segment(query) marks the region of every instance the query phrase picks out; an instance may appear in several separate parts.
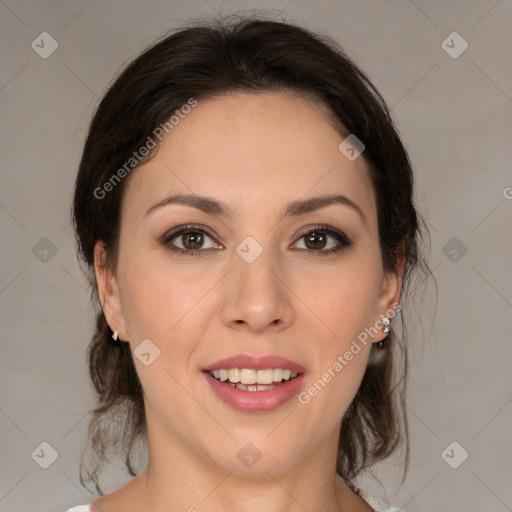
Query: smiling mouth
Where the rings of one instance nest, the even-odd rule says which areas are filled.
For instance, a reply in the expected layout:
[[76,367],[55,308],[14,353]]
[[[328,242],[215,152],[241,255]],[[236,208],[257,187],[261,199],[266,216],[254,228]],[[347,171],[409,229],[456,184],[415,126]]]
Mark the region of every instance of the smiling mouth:
[[228,368],[230,369],[209,370],[206,372],[218,381],[240,390],[245,391],[266,391],[287,383],[293,380],[301,374],[288,369],[272,368],[259,370],[243,368]]

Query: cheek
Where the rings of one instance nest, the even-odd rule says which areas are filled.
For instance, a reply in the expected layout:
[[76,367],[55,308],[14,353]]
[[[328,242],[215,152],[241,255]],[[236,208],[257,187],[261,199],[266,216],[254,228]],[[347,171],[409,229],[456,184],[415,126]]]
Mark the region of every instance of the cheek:
[[320,276],[303,279],[295,284],[299,297],[306,297],[305,301],[312,311],[318,318],[319,323],[324,325],[322,332],[326,334],[323,345],[336,350],[342,350],[347,341],[354,339],[375,321],[375,309],[382,282],[382,275],[380,262],[373,257],[371,251],[366,252],[360,250],[351,254],[338,265],[328,270],[323,270]]
[[129,256],[125,256],[119,263],[120,282],[123,312],[127,329],[133,342],[147,338],[154,339],[158,345],[168,339],[173,339],[173,343],[179,342],[181,338],[176,336],[176,332],[181,332],[187,327],[196,325],[194,321],[197,314],[196,310],[201,298],[208,289],[208,279],[206,275],[201,279],[193,278],[190,272],[184,272],[162,257],[151,257],[142,252],[132,252]]
[[[191,368],[191,359],[205,329],[207,301],[201,299],[216,282],[202,271],[201,278],[194,278],[198,273],[190,266],[188,272],[184,272],[167,260],[141,251],[141,253],[133,252],[119,265],[123,312],[137,371],[146,396],[156,408],[161,410],[181,408],[187,401],[187,396],[183,394],[183,388],[177,383],[184,381],[195,368]],[[148,339],[156,345],[156,349],[149,345],[150,351],[154,350],[159,356],[147,367],[137,359],[137,348],[142,341]]]
[[370,327],[372,307],[374,300],[374,294],[370,293],[361,280],[349,279],[351,280],[341,280],[324,295],[318,298],[318,306],[317,311],[321,312],[322,323],[328,326],[328,331],[322,324],[317,327],[327,334],[320,339],[316,348],[311,351],[311,371],[308,377],[304,391],[298,396],[299,403],[303,405],[305,414],[316,419],[317,429],[325,434],[333,428],[337,427],[355,396],[365,372],[372,345],[372,336],[364,330]]
[[[313,372],[309,376],[306,392],[301,401],[304,405],[316,403],[315,409],[327,417],[342,417],[356,393],[364,374],[372,344],[372,339],[375,316],[375,306],[380,290],[382,276],[380,262],[372,256],[372,250],[355,253],[327,275],[316,281],[317,285],[308,289],[307,281],[297,282],[298,296],[308,297],[307,304],[316,316],[317,340],[316,349],[311,351]],[[312,324],[308,337],[314,338]]]

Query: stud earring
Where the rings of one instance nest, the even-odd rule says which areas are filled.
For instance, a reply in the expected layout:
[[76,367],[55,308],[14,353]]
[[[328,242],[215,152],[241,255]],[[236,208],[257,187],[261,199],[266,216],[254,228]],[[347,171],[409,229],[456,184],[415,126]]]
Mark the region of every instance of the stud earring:
[[112,338],[116,341],[118,340],[118,332],[117,330],[112,334]]
[[391,320],[389,317],[385,316],[381,316],[381,321],[383,325],[383,332],[387,334],[388,333],[390,332],[391,328],[390,324]]
[[[381,322],[383,326],[383,333],[388,334],[391,330],[391,325],[390,327],[391,319],[385,315],[381,315]],[[379,348],[383,348],[387,341],[387,336],[377,344]]]

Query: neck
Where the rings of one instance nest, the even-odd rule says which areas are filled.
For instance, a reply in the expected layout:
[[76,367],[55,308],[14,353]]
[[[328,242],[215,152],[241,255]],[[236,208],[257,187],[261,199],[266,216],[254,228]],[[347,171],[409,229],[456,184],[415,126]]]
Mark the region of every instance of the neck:
[[193,512],[208,510],[213,512],[229,510],[243,510],[247,512],[259,512],[263,510],[271,512],[330,512],[367,511],[371,510],[336,474],[337,431],[321,446],[317,447],[309,457],[268,468],[263,465],[256,471],[257,464],[246,474],[241,474],[235,470],[221,467],[198,451],[197,447],[190,447],[180,442],[161,425],[148,421],[149,455],[147,467],[135,480],[132,491],[134,510],[157,512],[184,511]]

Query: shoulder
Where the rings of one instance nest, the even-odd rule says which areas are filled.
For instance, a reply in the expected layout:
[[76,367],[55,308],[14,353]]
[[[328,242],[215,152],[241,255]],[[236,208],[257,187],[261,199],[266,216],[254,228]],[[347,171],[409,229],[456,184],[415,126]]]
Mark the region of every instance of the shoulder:
[[[357,487],[353,489],[361,498],[365,500],[372,509],[376,512],[404,512],[400,508],[393,506],[387,504],[378,498],[368,493],[363,489]],[[67,509],[66,512],[92,512],[89,504],[84,505],[80,505]]]
[[393,506],[389,505],[378,498],[366,492],[364,489],[356,488],[356,492],[362,497],[375,512],[404,512],[400,508]]

